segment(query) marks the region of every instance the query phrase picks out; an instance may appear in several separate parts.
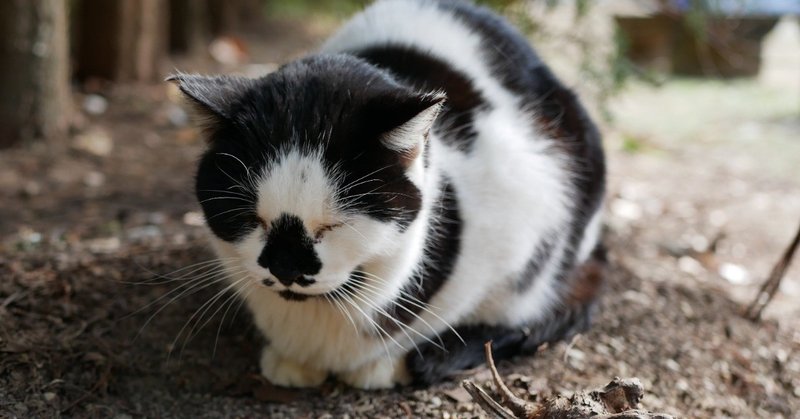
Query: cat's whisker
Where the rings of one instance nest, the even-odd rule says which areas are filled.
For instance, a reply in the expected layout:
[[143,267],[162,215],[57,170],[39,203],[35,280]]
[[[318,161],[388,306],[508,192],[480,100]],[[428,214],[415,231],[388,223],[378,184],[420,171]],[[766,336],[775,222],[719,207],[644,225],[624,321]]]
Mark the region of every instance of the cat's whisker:
[[341,294],[345,300],[349,302],[351,306],[361,313],[364,319],[370,322],[376,332],[383,342],[387,352],[387,358],[391,358],[387,345],[383,337],[384,336],[390,340],[403,351],[407,349],[402,345],[390,334],[381,326],[357,304],[352,299],[352,292],[343,288],[339,288],[344,292]]
[[[226,292],[248,278],[250,274],[245,274],[245,275],[235,280],[230,284],[218,292],[211,298],[201,305],[190,317],[184,324],[184,325],[178,332],[171,344],[166,358],[169,360],[173,351],[184,331],[193,321],[196,317],[198,319],[185,338],[181,348],[179,359],[182,357],[183,352],[188,341],[192,336],[192,332],[197,326],[198,322],[202,320],[209,308],[213,306],[215,302],[219,300]],[[199,318],[196,316],[202,311]]]
[[219,196],[215,197],[207,198],[198,202],[201,204],[211,201],[220,200],[234,200],[243,201],[248,203],[252,203],[254,201],[251,199],[247,199],[238,197],[224,196]]
[[355,322],[349,312],[337,299],[337,292],[335,289],[332,294],[333,295],[324,294],[325,299],[339,311],[342,315],[347,317],[349,321],[352,325],[357,336],[360,332]]
[[346,185],[342,185],[340,189],[346,191],[351,189],[354,187],[353,185],[362,180],[389,168],[393,167],[394,165],[395,164],[391,164],[380,168],[358,178]]
[[236,304],[237,308],[231,317],[231,325],[236,317],[238,310],[256,286],[252,282],[246,284],[241,288],[234,291],[234,296],[241,297],[237,299],[230,299],[230,302],[221,319],[216,334],[211,357],[214,359],[220,334],[227,315],[230,309]]
[[[210,276],[200,280],[195,280],[179,285],[178,289],[185,288],[185,289],[172,298],[149,317],[141,327],[133,339],[134,342],[141,333],[158,314],[174,302],[189,295],[193,294],[214,284],[225,280],[225,276],[218,277]],[[173,293],[173,292],[177,290],[173,290],[144,307],[143,309],[150,306]],[[142,309],[136,311],[141,311]]]
[[368,240],[362,233],[349,223],[343,220],[340,221],[340,222],[355,232],[359,235],[365,240]]
[[197,192],[210,192],[224,194],[228,196],[237,196],[245,198],[253,198],[256,196],[252,192],[248,191],[248,193],[242,192],[235,192],[230,190],[212,189],[202,189]]
[[241,159],[229,153],[222,152],[218,152],[217,155],[227,156],[232,158],[239,162],[245,170],[248,178],[250,177],[250,167],[244,164]]
[[[394,300],[390,302],[395,306],[405,311],[424,324],[433,334],[439,340],[438,345],[425,336],[423,336],[427,341],[438,347],[443,351],[447,351],[441,338],[441,337],[435,328],[421,316]],[[362,290],[369,292],[378,297],[382,295],[380,288],[362,281],[358,286],[363,286]],[[415,303],[404,297],[402,293],[395,298],[413,305]],[[355,276],[359,278],[366,280],[369,278]]]
[[[401,290],[400,289],[401,295],[405,295],[405,301],[426,312],[444,324],[462,343],[467,344],[464,340],[451,324],[444,319],[432,309],[440,309],[435,306],[425,302],[423,302]],[[362,271],[353,271],[365,274],[370,275],[371,279],[388,285],[387,281],[373,274]]]
[[[185,278],[190,278],[196,272],[206,270],[211,270],[219,268],[221,266],[214,266],[224,263],[224,259],[215,259],[215,260],[200,262],[186,266],[165,274],[160,274],[151,270],[137,262],[138,265],[146,272],[153,275],[152,278],[142,281],[115,281],[118,283],[132,285],[160,285],[172,282],[185,280]],[[190,272],[182,274],[176,277],[171,276],[190,269],[192,269]],[[157,279],[163,279],[165,280],[155,282]],[[239,258],[225,258],[232,260]]]
[[[407,312],[415,318],[420,320],[433,334],[439,342],[436,342],[431,338],[416,329],[412,325],[403,322],[390,315],[389,316],[390,318],[397,326],[406,328],[427,342],[441,350],[447,352],[447,351],[441,338],[435,329],[424,319],[412,311],[395,301],[391,301],[393,306],[402,309]],[[376,297],[381,297],[382,295],[378,289],[363,288],[359,287],[361,291],[368,292]],[[422,355],[413,339],[408,338],[411,340],[420,356]],[[364,282],[359,285],[366,285]],[[363,294],[362,294],[366,298],[370,298]],[[385,310],[381,311],[386,314]]]
[[[202,313],[198,320],[187,335],[187,339],[185,342],[192,339],[209,322],[214,318],[218,312],[236,297],[241,289],[247,287],[248,285],[252,285],[252,282],[246,282],[246,280],[250,276],[245,274],[244,278],[241,278],[234,283],[232,287],[229,287],[222,291],[223,294],[232,288],[234,288],[232,293],[208,318],[201,326],[197,327],[197,332],[195,332],[195,328],[206,314]],[[245,283],[242,287],[236,288],[243,282]]]
[[205,221],[209,221],[218,217],[222,215],[237,211],[244,213],[255,210],[255,206],[245,206],[241,207],[238,207],[221,212],[213,215]]
[[126,317],[134,315],[144,310],[175,293],[185,288],[190,289],[195,286],[197,286],[201,283],[214,278],[219,275],[223,275],[225,271],[225,267],[219,267],[207,272],[205,272],[195,277],[181,281],[182,283],[175,288],[162,295],[158,298],[126,316]]
[[[346,294],[345,290],[340,288],[333,291],[333,296],[332,300],[335,301],[341,300],[341,304],[345,313],[355,328],[358,335],[360,333],[355,321],[346,307],[349,305],[355,308],[363,314],[366,318],[366,316]],[[376,334],[380,338],[387,360],[391,360],[391,353],[384,337],[376,328],[373,321],[372,327]]]
[[240,185],[243,189],[247,190],[247,189],[246,185],[243,185],[241,181],[238,181],[235,179],[217,164],[216,167],[232,182],[236,185]]
[[408,325],[406,325],[395,318],[385,310],[380,307],[372,300],[367,296],[362,293],[353,292],[351,295],[355,298],[362,302],[372,309],[385,317],[394,323],[414,347],[417,352],[421,357],[421,352],[416,344],[415,340],[406,332],[405,328],[409,329],[416,334],[426,339],[426,337]]

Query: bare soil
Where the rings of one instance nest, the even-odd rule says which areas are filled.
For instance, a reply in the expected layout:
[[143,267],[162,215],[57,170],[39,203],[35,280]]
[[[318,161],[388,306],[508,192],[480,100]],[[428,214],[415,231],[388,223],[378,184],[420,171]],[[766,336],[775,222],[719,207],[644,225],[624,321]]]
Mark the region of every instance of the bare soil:
[[[257,357],[262,343],[244,310],[204,306],[221,288],[216,284],[186,294],[180,275],[203,273],[179,270],[210,259],[192,194],[193,169],[203,144],[194,131],[168,121],[172,106],[163,86],[115,86],[102,89],[111,106],[101,116],[88,116],[81,133],[106,133],[113,149],[90,152],[75,139],[36,144],[0,153],[0,417],[186,417],[479,417],[483,414],[458,385],[465,377],[490,388],[491,377],[482,367],[432,387],[373,392],[355,391],[332,382],[317,390],[296,391],[274,388],[257,377]],[[800,210],[797,171],[800,155],[791,139],[800,129],[795,115],[776,120],[771,114],[745,119],[774,133],[756,145],[717,138],[718,131],[704,131],[702,138],[643,129],[621,117],[617,128],[606,130],[611,172],[607,242],[612,253],[608,286],[591,330],[577,338],[498,365],[508,385],[522,397],[538,401],[547,395],[603,386],[615,376],[641,378],[646,391],[641,407],[682,417],[800,417],[800,334],[796,301],[797,266],[790,271],[787,284],[766,321],[755,324],[739,315],[743,306],[793,233]],[[658,107],[669,115],[669,97],[693,98],[711,88],[686,89],[682,83],[657,93],[641,88],[624,97],[615,110],[647,126],[635,109]],[[279,61],[312,44],[318,37],[291,26],[267,35],[264,46],[297,43],[273,53]],[[734,89],[749,98],[750,84],[718,86],[719,92]],[[732,264],[746,273],[741,281],[719,266]],[[731,129],[736,123],[714,120],[720,130]],[[715,248],[708,246],[722,233]]]

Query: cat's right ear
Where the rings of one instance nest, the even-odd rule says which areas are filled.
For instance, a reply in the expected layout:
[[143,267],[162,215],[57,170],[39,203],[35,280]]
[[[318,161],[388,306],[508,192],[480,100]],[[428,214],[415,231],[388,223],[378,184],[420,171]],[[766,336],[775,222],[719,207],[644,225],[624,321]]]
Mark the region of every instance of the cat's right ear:
[[254,81],[250,78],[230,76],[204,76],[179,73],[169,76],[166,81],[175,83],[190,104],[200,124],[209,125],[231,119],[233,106],[253,85]]

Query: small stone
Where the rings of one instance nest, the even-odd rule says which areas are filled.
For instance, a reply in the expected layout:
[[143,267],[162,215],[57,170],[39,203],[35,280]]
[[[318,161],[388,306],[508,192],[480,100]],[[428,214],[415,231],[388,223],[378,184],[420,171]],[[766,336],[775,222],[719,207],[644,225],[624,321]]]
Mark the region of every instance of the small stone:
[[83,180],[85,185],[92,188],[97,188],[101,186],[105,183],[105,174],[95,171],[91,171],[85,175]]
[[742,267],[742,266],[730,263],[722,263],[720,266],[718,271],[721,277],[725,279],[729,282],[733,284],[745,284],[749,282],[750,278],[748,271]]
[[440,407],[442,405],[442,401],[440,397],[435,396],[430,399],[430,401],[431,405],[436,408]]
[[93,115],[100,115],[106,112],[109,105],[108,100],[101,96],[96,94],[88,94],[84,99],[83,104],[83,108],[88,114]]
[[42,189],[40,184],[35,181],[31,180],[25,182],[23,186],[21,191],[23,196],[30,197],[36,196],[40,194]]
[[640,205],[633,201],[622,199],[616,199],[611,202],[610,207],[612,214],[620,218],[630,221],[639,220],[642,216],[643,211]]
[[687,256],[683,256],[678,259],[678,266],[681,271],[694,275],[698,275],[702,273],[704,269],[701,263],[695,259],[691,257]]
[[183,214],[183,220],[184,224],[192,226],[202,226],[204,223],[204,217],[199,212],[191,211]]
[[678,372],[681,370],[680,364],[679,363],[672,359],[667,359],[664,363],[665,366],[669,369],[673,371]]
[[44,400],[48,402],[51,402],[56,399],[57,395],[55,393],[51,392],[45,392],[43,395]]
[[145,225],[147,226],[135,227],[128,229],[126,234],[127,238],[133,241],[142,241],[144,240],[158,238],[162,236],[162,232],[160,228],[154,225]]
[[166,113],[167,118],[171,125],[175,127],[185,127],[189,121],[189,117],[187,113],[184,109],[179,106],[175,105],[170,105],[167,110]]
[[105,238],[98,238],[87,241],[87,246],[92,253],[112,253],[118,250],[121,244],[119,238],[115,237],[109,237]]
[[72,147],[77,149],[97,156],[104,157],[109,155],[113,149],[113,142],[108,132],[100,128],[93,128],[76,137]]

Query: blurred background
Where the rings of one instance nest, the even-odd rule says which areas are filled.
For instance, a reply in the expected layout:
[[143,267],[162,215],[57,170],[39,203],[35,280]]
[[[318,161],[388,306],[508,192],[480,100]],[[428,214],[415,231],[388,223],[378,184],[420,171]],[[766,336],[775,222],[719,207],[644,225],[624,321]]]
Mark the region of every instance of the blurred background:
[[[180,103],[175,87],[162,81],[173,71],[197,73],[236,73],[256,77],[273,71],[281,64],[311,52],[349,16],[370,2],[359,0],[0,0],[0,274],[10,280],[0,283],[0,326],[7,334],[0,333],[0,349],[8,351],[20,330],[31,330],[27,343],[50,339],[43,330],[67,332],[76,324],[89,324],[143,306],[164,290],[134,291],[119,302],[118,289],[105,282],[97,289],[97,278],[125,281],[170,271],[208,258],[203,239],[202,219],[193,196],[193,171],[204,142]],[[646,284],[626,298],[658,298],[657,288],[674,284],[726,296],[738,304],[748,303],[800,224],[800,0],[482,0],[520,28],[560,78],[577,91],[603,130],[611,180],[606,205],[614,259]],[[795,351],[800,347],[800,267],[791,268],[767,313]],[[800,399],[800,364],[788,380],[776,387]],[[60,323],[27,316],[41,306],[59,313]],[[692,324],[703,309],[673,302]],[[669,398],[654,407],[694,406],[692,400]],[[760,393],[754,393],[753,402],[737,411],[745,416],[756,415]],[[154,331],[153,342],[176,333],[168,319],[163,332]],[[89,323],[86,312],[103,307]],[[175,314],[177,326],[188,316]]]

